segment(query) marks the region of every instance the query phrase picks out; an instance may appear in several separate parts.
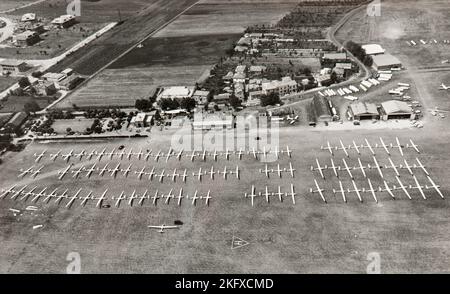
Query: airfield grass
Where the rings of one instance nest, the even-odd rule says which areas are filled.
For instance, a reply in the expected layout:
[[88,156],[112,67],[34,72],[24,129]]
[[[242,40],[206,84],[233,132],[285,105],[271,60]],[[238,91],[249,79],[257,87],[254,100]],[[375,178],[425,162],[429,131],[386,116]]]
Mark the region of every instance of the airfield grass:
[[[450,7],[446,1],[384,1],[382,5],[382,15],[375,18],[368,17],[365,10],[354,15],[337,33],[337,38],[342,41],[351,40],[365,44],[370,43],[381,43],[388,53],[392,54],[400,59],[409,68],[416,68],[440,65],[442,60],[450,58],[449,44],[442,43],[443,40],[449,39],[448,34],[450,30],[450,24],[447,16],[450,12]],[[419,42],[420,38],[428,42],[435,39],[440,43],[423,45]],[[406,42],[413,40],[419,45],[415,46],[409,46]]]
[[[179,173],[186,168],[190,174],[185,185],[167,178],[162,182],[136,179],[133,173],[126,179],[120,174],[115,180],[109,176],[73,179],[70,174],[62,181],[56,181],[56,171],[67,165],[60,159],[53,163],[48,158],[42,161],[44,174],[34,180],[26,178],[19,185],[69,189],[69,196],[83,187],[82,196],[92,189],[97,197],[108,187],[110,197],[124,191],[129,196],[133,190],[140,194],[147,189],[151,196],[157,190],[166,195],[172,188],[175,196],[182,187],[185,194],[192,195],[196,189],[202,196],[210,189],[212,197],[209,208],[199,201],[195,207],[184,199],[180,208],[173,199],[167,206],[161,199],[155,207],[148,199],[141,208],[136,203],[130,208],[125,200],[116,209],[114,201],[108,201],[112,208],[96,209],[92,200],[82,209],[78,201],[69,210],[62,205],[37,203],[39,211],[32,213],[26,212],[14,218],[8,208],[23,209],[28,203],[6,199],[0,201],[1,221],[0,239],[4,247],[1,254],[0,272],[64,272],[67,265],[66,257],[69,252],[79,252],[82,259],[82,273],[300,273],[364,273],[367,265],[367,253],[376,251],[381,254],[381,269],[383,273],[448,272],[448,200],[443,200],[431,190],[426,191],[429,200],[423,200],[418,192],[410,191],[414,200],[410,200],[400,191],[394,191],[397,199],[393,200],[386,192],[378,193],[379,204],[375,203],[370,194],[363,193],[364,202],[360,204],[354,192],[347,194],[348,204],[343,203],[339,195],[334,196],[330,190],[339,186],[331,171],[325,171],[326,180],[321,179],[317,172],[312,173],[309,168],[317,156],[323,165],[329,162],[330,154],[319,149],[327,140],[336,145],[339,137],[347,144],[354,139],[360,144],[365,136],[374,144],[382,135],[386,142],[394,142],[396,135],[404,144],[411,136],[420,147],[423,154],[417,155],[409,148],[405,156],[410,163],[417,156],[425,163],[434,180],[441,185],[443,194],[448,196],[448,176],[446,147],[449,133],[431,127],[420,131],[402,130],[379,130],[368,134],[364,131],[320,132],[300,127],[281,129],[280,147],[288,145],[294,150],[292,158],[283,155],[279,161],[281,167],[286,167],[290,161],[297,170],[294,179],[285,173],[280,180],[275,174],[269,179],[257,171],[265,165],[247,155],[241,162],[231,155],[230,161],[209,159],[205,162],[184,157],[181,161],[175,159],[144,162],[134,159],[121,161],[122,169],[132,163],[135,170],[146,164],[148,172],[153,166],[158,173],[163,169],[169,174],[176,167]],[[46,149],[51,153],[63,148],[65,152],[69,150],[116,148],[122,144],[136,151],[140,148],[167,151],[172,133],[159,133],[156,138],[72,143],[31,144],[20,154],[8,154],[2,168],[2,186],[8,187],[17,182],[18,169],[33,165],[33,153]],[[288,197],[281,203],[273,196],[269,204],[261,197],[256,197],[254,208],[244,196],[255,184],[257,192],[263,192],[266,184],[271,192],[281,185],[283,192],[288,191],[290,183],[294,184],[298,194],[295,206]],[[200,167],[207,171],[213,164],[216,169],[233,168],[237,163],[242,171],[240,181],[231,176],[226,181],[219,177],[212,181],[206,175],[200,183],[190,175]],[[151,224],[172,224],[175,219],[184,222],[181,229],[160,234],[145,227]],[[308,193],[314,178],[318,180],[328,201],[325,205],[318,195]],[[230,247],[233,234],[251,243],[247,246],[233,251]],[[381,186],[381,180],[375,169],[367,172],[375,187]],[[353,171],[358,187],[368,188],[367,182],[359,172]],[[381,165],[388,164],[387,156],[382,149],[377,149],[377,158]],[[393,170],[383,169],[386,179],[391,185],[395,183]],[[352,188],[350,178],[341,170],[341,179],[346,187]],[[360,157],[365,165],[373,158],[366,149]],[[83,165],[90,167],[93,162],[72,160],[75,169]],[[403,169],[401,179],[406,184],[413,184],[412,179]],[[346,161],[355,166],[357,156],[354,150]],[[400,162],[400,157],[393,148],[391,157],[395,163]],[[418,171],[418,179],[422,184],[426,184],[426,177]],[[342,153],[337,152],[334,159],[341,164]],[[32,230],[32,225],[43,224],[43,229]],[[108,161],[104,159],[97,166],[102,167]],[[114,166],[120,161],[113,159],[110,165]],[[268,163],[269,167],[276,167],[276,163]]]

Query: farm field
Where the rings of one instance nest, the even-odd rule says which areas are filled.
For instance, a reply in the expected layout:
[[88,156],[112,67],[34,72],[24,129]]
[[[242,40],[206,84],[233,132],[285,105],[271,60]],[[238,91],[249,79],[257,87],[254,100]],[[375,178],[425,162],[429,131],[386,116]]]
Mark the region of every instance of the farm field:
[[[202,77],[206,70],[216,63],[241,35],[247,25],[260,23],[263,10],[268,19],[276,19],[295,5],[292,1],[273,1],[233,1],[222,4],[215,2],[202,1],[142,44],[144,48],[136,48],[113,64],[109,68],[55,106],[59,108],[65,108],[74,103],[81,107],[91,106],[107,106],[109,98],[118,105],[128,106],[133,105],[135,100],[143,97],[160,85],[192,85]],[[239,24],[240,30],[228,29],[226,21],[222,27],[222,31],[204,31],[209,25],[215,23],[219,14],[234,18],[233,25]],[[201,27],[190,27],[182,23],[178,24],[179,21],[183,22],[183,17],[194,14],[206,17]],[[254,10],[252,4],[256,4],[258,14],[253,14],[249,12]],[[277,4],[283,2],[278,9],[271,9]],[[130,76],[134,78],[126,81],[122,79]],[[125,84],[131,90],[124,89]],[[177,27],[177,32],[172,31]],[[119,73],[119,77],[114,75]]]
[[24,111],[24,106],[27,102],[31,102],[33,101],[37,102],[39,106],[43,109],[44,108],[53,102],[55,99],[51,97],[41,97],[19,96],[11,96],[6,99],[3,99],[0,103],[1,107],[0,112],[3,113],[17,112]]
[[183,66],[210,65],[218,62],[219,58],[224,55],[226,50],[232,48],[233,44],[240,38],[240,34],[226,34],[222,35],[201,35],[181,37],[163,38],[156,37],[149,39],[141,44],[145,47],[135,49],[113,64],[107,69],[124,69],[129,68],[159,66]]
[[0,13],[6,11],[16,8],[35,2],[37,0],[2,0],[0,3]]
[[[111,208],[98,209],[91,200],[83,209],[77,201],[70,209],[65,207],[65,199],[61,204],[37,202],[38,211],[32,214],[25,212],[16,218],[8,211],[9,207],[21,210],[32,202],[13,201],[8,198],[0,201],[1,222],[0,239],[5,249],[1,252],[0,273],[34,272],[64,273],[67,263],[65,258],[69,252],[78,252],[82,258],[82,273],[362,273],[366,271],[368,252],[378,252],[381,257],[381,269],[383,273],[448,272],[448,221],[446,216],[449,208],[448,199],[443,200],[431,190],[427,190],[427,200],[422,199],[419,193],[411,191],[412,201],[400,191],[395,191],[396,201],[386,193],[377,192],[379,203],[375,203],[369,194],[363,193],[364,202],[360,203],[354,193],[347,194],[348,204],[344,203],[339,195],[334,196],[330,189],[339,187],[330,170],[325,172],[326,180],[321,180],[317,172],[312,173],[309,169],[316,156],[323,165],[331,157],[327,151],[320,151],[320,146],[328,140],[336,145],[340,137],[346,144],[355,139],[359,144],[365,136],[374,144],[380,135],[387,142],[394,142],[396,135],[403,143],[412,137],[423,153],[416,155],[412,149],[406,150],[406,158],[420,157],[444,194],[448,195],[449,188],[447,184],[449,156],[445,153],[449,135],[444,126],[426,127],[422,130],[380,130],[369,133],[362,130],[338,132],[316,131],[311,129],[285,128],[280,131],[280,148],[289,145],[293,151],[292,159],[283,154],[279,161],[281,168],[291,162],[296,170],[294,180],[287,174],[280,179],[274,173],[269,180],[257,170],[265,165],[247,154],[242,161],[231,155],[229,162],[223,159],[191,162],[189,158],[153,161],[125,160],[121,162],[122,169],[133,163],[134,169],[155,167],[158,172],[165,168],[167,174],[175,168],[180,172],[186,168],[189,174],[186,184],[166,178],[161,184],[156,180],[139,180],[131,172],[126,180],[121,173],[115,180],[108,175],[74,179],[69,174],[63,181],[55,181],[57,171],[68,165],[61,158],[55,162],[43,158],[44,172],[34,180],[27,178],[17,182],[18,168],[27,168],[33,160],[32,154],[47,149],[48,154],[57,152],[61,148],[66,152],[73,148],[75,152],[116,148],[122,144],[136,151],[140,148],[167,151],[173,132],[161,133],[149,139],[39,144],[31,144],[21,153],[8,155],[2,166],[2,186],[9,187],[13,184],[65,189],[69,189],[69,196],[82,187],[82,196],[91,190],[98,196],[107,188],[109,197],[119,195],[122,190],[128,195],[135,189],[138,194],[147,189],[151,196],[157,191],[166,194],[171,188],[176,196],[180,188],[190,196],[197,188],[200,195],[210,190],[212,198],[208,208],[200,201],[195,206],[184,200],[180,207],[175,200],[167,204],[160,200],[155,207],[148,199],[141,208],[136,202],[130,208],[126,200],[117,208],[114,201],[107,201]],[[265,184],[272,192],[279,185],[286,191],[292,182],[298,193],[295,206],[288,197],[281,203],[273,197],[269,204],[261,197],[256,197],[254,208],[242,193],[251,191],[251,185],[256,185],[256,191],[263,191]],[[239,165],[242,172],[240,181],[231,176],[226,181],[219,177],[213,180],[206,175],[201,183],[190,175],[200,167],[207,171],[212,165],[217,169]],[[160,234],[145,227],[152,224],[173,224],[174,219],[184,222],[180,230]],[[313,180],[317,178],[329,203],[325,205],[317,194],[310,194],[307,189],[313,185]],[[233,250],[229,249],[233,235],[250,242],[248,246]],[[90,167],[95,161],[72,159],[74,170],[84,165]],[[367,173],[376,187],[381,184],[375,169]],[[376,155],[382,165],[387,164],[387,155],[379,148]],[[354,172],[359,187],[368,186],[361,174]],[[361,156],[364,163],[371,162],[371,153],[365,150]],[[406,171],[402,171],[402,182],[413,184]],[[392,170],[383,170],[391,185],[394,174]],[[349,178],[341,170],[344,186],[350,185]],[[354,150],[347,160],[353,164],[357,156]],[[43,228],[34,231],[30,228],[37,224],[44,224]],[[392,149],[393,161],[399,161],[399,155]],[[101,167],[110,160],[106,158],[96,164]],[[341,160],[343,154],[336,152],[335,161]],[[418,174],[419,181],[425,184],[424,174]],[[109,164],[114,166],[120,161],[116,158]],[[432,138],[433,144],[426,143]]]
[[253,0],[248,1],[242,0],[224,1],[202,0],[199,4],[194,7],[181,16],[162,31],[158,32],[154,37],[171,37],[199,35],[232,34],[241,34],[248,26],[257,24],[264,25],[274,25],[278,21],[298,3],[298,1],[289,1],[271,0],[267,1]]
[[202,75],[205,71],[209,71],[211,65],[196,65],[174,66],[168,67],[156,66],[141,68],[143,67],[122,69],[106,69],[93,79],[57,104],[54,108],[71,108],[74,102],[79,107],[123,107],[134,106],[136,100],[150,97],[154,92],[158,86],[171,85],[177,84],[178,85],[193,85]]
[[106,26],[106,24],[94,23],[78,23],[69,28],[61,30],[52,30],[48,31],[42,36],[40,41],[32,46],[18,48],[11,44],[0,48],[0,54],[2,58],[9,59],[30,60],[49,59],[57,56],[63,53],[67,50],[87,37],[94,34],[101,29]]
[[[124,19],[134,16],[139,12],[148,8],[153,3],[157,0],[134,0],[124,1],[108,0],[88,1],[81,0],[81,15],[78,19],[82,22],[93,23],[115,22],[120,20],[120,16]],[[61,0],[46,0],[46,1],[32,6],[17,10],[11,13],[13,15],[22,15],[31,12],[36,13],[38,17],[53,18],[66,13],[67,8],[69,1]],[[8,2],[14,0],[5,0]],[[33,1],[29,0],[29,2],[35,2]]]
[[[136,7],[136,14],[128,19],[122,24],[104,35],[98,39],[75,53],[50,69],[52,71],[60,71],[66,68],[72,68],[79,73],[89,75],[94,73],[131,47],[137,42],[145,37],[161,26],[195,2],[195,0],[168,1],[162,0],[151,0],[151,2],[145,1],[147,5],[145,9],[140,9]],[[117,9],[112,5],[109,13],[117,14]],[[98,9],[103,9],[101,3]],[[143,1],[138,3],[145,3]]]
[[2,91],[6,89],[15,83],[18,79],[11,77],[6,77],[0,76],[0,91]]

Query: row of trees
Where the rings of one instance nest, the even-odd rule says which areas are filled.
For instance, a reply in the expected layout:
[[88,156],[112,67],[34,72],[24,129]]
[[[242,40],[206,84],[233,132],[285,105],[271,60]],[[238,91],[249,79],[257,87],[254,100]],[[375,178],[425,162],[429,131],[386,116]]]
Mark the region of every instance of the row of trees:
[[187,98],[181,99],[179,102],[177,99],[165,98],[161,98],[158,103],[161,109],[165,111],[170,110],[174,110],[180,108],[188,110],[186,111],[190,111],[192,110],[196,107],[196,103],[195,99],[191,98]]
[[271,93],[267,95],[263,95],[260,99],[261,103],[261,106],[267,106],[272,105],[281,104],[281,100],[278,94],[276,93]]
[[365,50],[362,48],[361,44],[356,43],[352,41],[347,41],[345,44],[346,49],[350,52],[357,58],[365,65],[369,67],[373,65],[373,60],[371,56],[366,54]]

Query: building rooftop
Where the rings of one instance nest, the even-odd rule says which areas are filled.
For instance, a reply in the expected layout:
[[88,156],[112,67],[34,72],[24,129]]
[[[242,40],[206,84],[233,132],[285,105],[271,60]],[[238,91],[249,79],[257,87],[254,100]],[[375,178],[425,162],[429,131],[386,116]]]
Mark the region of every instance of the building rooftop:
[[182,98],[191,97],[193,93],[193,88],[192,88],[185,86],[174,86],[172,87],[164,88],[163,92],[160,95],[161,98]]
[[376,44],[365,44],[367,45],[363,45],[362,47],[365,51],[367,55],[372,55],[381,54],[385,53],[385,49],[383,49],[380,45]]
[[329,81],[331,79],[331,75],[329,74],[326,74],[322,75],[318,75],[315,77],[316,81],[322,83],[320,82]]
[[350,63],[336,63],[335,68],[350,69],[352,69],[352,64]]
[[235,70],[236,73],[244,73],[246,68],[246,66],[244,65],[238,65]]
[[57,73],[48,72],[43,75],[42,78],[48,80],[54,80],[59,81],[65,78],[66,78],[66,76],[65,74]]
[[21,41],[25,41],[26,40],[37,35],[37,33],[33,31],[28,30],[26,31],[25,31],[21,33],[16,35],[16,39]]
[[274,89],[285,86],[296,86],[297,84],[297,82],[293,80],[289,77],[283,77],[281,81],[277,80],[272,81],[268,82],[262,83],[262,89],[267,91],[268,90]]
[[146,113],[138,113],[135,117],[135,122],[144,122],[147,115]]
[[262,72],[266,70],[266,66],[263,66],[258,65],[254,66],[250,66],[249,71],[252,72]]
[[54,19],[51,23],[54,24],[63,24],[71,20],[75,19],[75,16],[71,15],[62,15]]
[[311,104],[311,109],[315,118],[324,117],[331,117],[331,111],[327,99],[323,97],[315,96],[312,101]]
[[199,96],[204,97],[208,96],[210,92],[209,91],[201,90],[196,90],[193,95],[195,96]]
[[392,65],[396,65],[401,64],[400,60],[394,56],[389,54],[383,54],[379,55],[376,55],[372,56],[373,60],[373,63],[379,67]]
[[214,125],[216,126],[225,125],[232,126],[233,122],[233,117],[231,116],[224,116],[213,115],[209,116],[195,117],[193,124],[194,127],[198,127]]
[[350,107],[353,114],[357,116],[367,114],[378,115],[378,111],[376,105],[371,103],[361,102],[356,102],[358,103],[353,103],[348,107]]
[[22,23],[23,22],[30,21],[34,21],[36,18],[36,14],[32,13],[28,13],[24,14],[21,18]]
[[233,77],[233,79],[245,79],[246,77],[246,75],[242,72],[236,72]]
[[412,108],[406,102],[402,101],[395,100],[391,100],[381,103],[381,104],[384,111],[387,115],[394,114],[399,114],[412,113]]

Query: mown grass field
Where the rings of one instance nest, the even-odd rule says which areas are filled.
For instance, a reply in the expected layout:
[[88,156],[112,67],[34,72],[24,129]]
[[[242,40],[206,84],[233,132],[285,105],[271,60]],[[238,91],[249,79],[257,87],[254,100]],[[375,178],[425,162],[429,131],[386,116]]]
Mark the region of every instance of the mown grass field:
[[[318,131],[300,128],[284,128],[280,134],[280,148],[288,145],[294,149],[292,159],[282,155],[279,161],[281,167],[286,167],[290,161],[297,170],[294,179],[285,173],[281,179],[273,173],[269,179],[257,171],[265,165],[247,155],[241,161],[232,156],[229,161],[223,159],[191,162],[189,158],[153,161],[123,160],[120,167],[125,168],[131,163],[134,170],[146,165],[148,172],[153,166],[158,173],[164,168],[168,174],[176,167],[179,172],[187,168],[189,175],[186,183],[165,178],[163,182],[139,180],[131,172],[127,179],[120,175],[115,179],[109,176],[73,179],[70,174],[62,181],[56,180],[58,170],[68,165],[60,159],[53,163],[47,158],[42,161],[43,173],[34,180],[27,178],[17,181],[18,168],[27,168],[33,160],[33,153],[48,149],[51,154],[62,148],[64,152],[106,148],[110,150],[122,144],[136,151],[140,148],[167,151],[173,133],[156,133],[149,139],[39,144],[31,144],[20,154],[9,154],[1,167],[2,186],[8,187],[14,184],[53,188],[68,189],[71,196],[81,187],[83,197],[90,189],[98,196],[108,187],[108,197],[117,196],[123,191],[129,196],[135,189],[140,195],[146,188],[151,196],[156,192],[167,194],[171,188],[176,195],[181,187],[185,194],[193,195],[196,189],[202,196],[210,189],[212,197],[209,208],[199,201],[195,207],[184,199],[180,208],[174,200],[167,204],[160,200],[155,207],[148,199],[141,208],[136,201],[131,208],[125,200],[118,209],[113,200],[106,201],[112,208],[97,209],[91,200],[83,209],[77,201],[69,210],[63,204],[37,202],[39,211],[14,217],[8,208],[23,209],[32,203],[7,199],[0,201],[0,239],[4,249],[1,253],[0,273],[38,272],[43,273],[64,273],[68,263],[65,258],[69,252],[79,252],[84,273],[364,273],[368,264],[367,255],[371,252],[378,252],[381,257],[381,272],[389,273],[447,272],[449,260],[448,199],[443,200],[433,191],[426,191],[428,200],[422,199],[418,192],[411,191],[412,201],[400,191],[395,191],[396,201],[386,193],[377,193],[379,204],[375,203],[370,194],[363,193],[363,203],[359,203],[355,193],[347,193],[348,203],[344,203],[339,195],[334,196],[330,189],[339,188],[337,180],[330,171],[325,171],[326,180],[308,170],[316,157],[324,164],[331,159],[329,153],[319,149],[328,140],[335,145],[340,137],[346,144],[354,139],[360,144],[365,136],[374,144],[380,135],[388,142],[394,142],[396,135],[404,144],[411,136],[423,152],[418,156],[411,150],[406,150],[406,158],[420,157],[444,194],[448,196],[448,155],[445,151],[449,138],[448,127],[439,129],[374,131],[369,134],[365,131]],[[288,197],[281,204],[275,196],[267,204],[263,197],[256,197],[254,208],[244,196],[254,184],[258,193],[267,185],[272,192],[280,185],[283,191],[288,191],[290,183],[294,184],[298,196],[295,206]],[[199,168],[209,169],[212,164],[217,169],[239,165],[242,172],[241,179],[216,177],[214,181],[205,176],[201,183],[190,175]],[[180,220],[184,223],[180,229],[162,234],[147,228],[147,224],[173,224],[174,220]],[[317,194],[309,194],[308,189],[313,186],[313,178],[318,180],[328,201],[325,205]],[[234,250],[230,249],[233,235],[250,242],[249,246]],[[73,169],[83,166],[90,167],[95,161],[73,159]],[[375,169],[366,172],[376,187],[382,183]],[[368,188],[366,180],[355,170],[355,180],[359,188]],[[376,153],[381,165],[388,164],[387,155],[380,148]],[[385,169],[385,176],[391,185],[395,182],[393,171]],[[346,188],[351,186],[350,178],[341,170],[341,178]],[[412,178],[403,170],[400,178],[406,184],[412,184]],[[366,149],[360,157],[364,163],[371,161],[370,152]],[[427,183],[424,174],[417,171],[417,177],[422,184]],[[348,163],[356,163],[357,153],[351,152]],[[396,163],[400,158],[393,148],[392,157]],[[336,152],[335,161],[340,161],[344,153]],[[32,231],[32,225],[43,224],[43,228]],[[110,160],[105,159],[96,164],[101,167]],[[114,166],[119,162],[116,157],[109,165]],[[276,163],[269,163],[269,167],[276,167]]]
[[[116,58],[121,54],[131,47],[137,42],[150,34],[188,7],[197,1],[193,0],[173,0],[169,1],[163,0],[146,1],[146,7],[135,6],[134,14],[122,18],[125,22],[75,53],[50,69],[54,71],[60,71],[69,67],[82,74],[91,75]],[[112,5],[109,11],[109,15],[113,14],[117,15],[117,9]],[[100,10],[103,6],[100,2],[96,2]],[[119,21],[114,16],[114,21]],[[139,2],[143,5],[144,1]],[[92,16],[95,17],[95,12]]]

